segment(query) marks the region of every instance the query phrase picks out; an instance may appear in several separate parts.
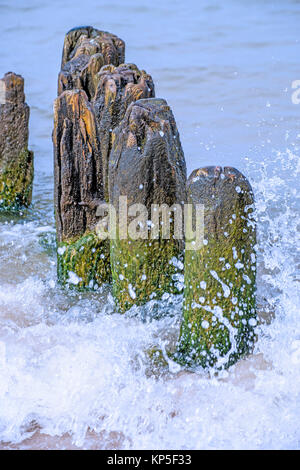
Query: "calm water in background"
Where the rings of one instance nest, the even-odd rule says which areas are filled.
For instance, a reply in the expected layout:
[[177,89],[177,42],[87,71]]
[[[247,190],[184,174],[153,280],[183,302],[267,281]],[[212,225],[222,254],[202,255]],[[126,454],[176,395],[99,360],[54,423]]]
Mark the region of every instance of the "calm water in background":
[[[300,412],[299,234],[300,106],[291,103],[292,81],[299,79],[300,38],[299,34],[300,2],[288,0],[268,1],[140,1],[80,1],[0,0],[0,76],[11,70],[25,77],[27,103],[31,106],[30,147],[35,153],[34,205],[32,209],[17,217],[0,216],[0,439],[2,447],[69,448],[73,446],[89,448],[300,448],[299,416]],[[258,328],[259,337],[254,354],[218,378],[208,378],[203,373],[189,374],[170,363],[168,373],[153,372],[145,351],[151,346],[164,347],[177,338],[180,316],[180,298],[169,298],[122,316],[115,313],[109,289],[80,296],[60,290],[56,284],[55,235],[53,213],[52,110],[64,36],[71,27],[88,24],[118,34],[126,43],[126,61],[135,63],[153,76],[157,96],[165,98],[172,107],[180,131],[189,173],[192,169],[210,164],[233,165],[245,173],[256,192],[259,237],[258,252],[258,298],[261,316],[267,321]]]

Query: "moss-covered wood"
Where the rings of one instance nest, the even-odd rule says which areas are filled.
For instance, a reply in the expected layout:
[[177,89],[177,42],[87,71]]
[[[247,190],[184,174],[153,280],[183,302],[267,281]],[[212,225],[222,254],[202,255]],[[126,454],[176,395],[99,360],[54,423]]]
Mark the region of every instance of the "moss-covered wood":
[[194,206],[198,204],[204,204],[204,243],[199,250],[186,250],[184,267],[185,277],[183,320],[176,358],[183,365],[210,367],[214,366],[218,368],[228,367],[251,350],[255,337],[254,328],[256,324],[255,290],[256,270],[255,246],[256,242],[256,230],[253,218],[254,202],[251,186],[245,177],[234,168],[208,167],[193,171],[188,181],[188,202]]
[[25,103],[24,86],[24,79],[19,75],[9,72],[4,77],[1,81],[0,125],[0,208],[8,210],[13,209],[13,210],[29,206],[32,198],[33,166],[33,152],[28,150],[28,138],[29,106]]
[[182,248],[178,242],[167,240],[129,240],[121,240],[118,238],[115,240],[111,240],[111,265],[113,285],[113,294],[120,312],[123,313],[129,309],[134,305],[142,305],[152,299],[160,299],[164,293],[178,294],[178,275],[182,275],[182,271],[177,266],[183,264],[183,257]]
[[[129,209],[133,204],[143,204],[147,210],[147,218],[151,221],[151,206],[165,204],[171,208],[174,204],[182,205],[185,200],[186,166],[177,128],[172,112],[164,99],[141,99],[130,105],[122,122],[114,131],[112,137],[112,148],[109,164],[109,194],[110,202],[116,209],[118,224],[122,213],[119,209],[120,196],[126,197]],[[174,239],[174,224],[170,223],[170,238],[164,239],[160,225],[156,239],[151,239],[150,230],[147,239],[122,238],[118,230],[116,239],[111,241],[111,261],[113,285],[113,293],[120,311],[124,312],[134,304],[142,305],[152,298],[159,298],[166,292],[175,292],[183,251],[183,239]],[[133,218],[128,216],[128,228]],[[170,218],[175,216],[170,213]]]
[[103,200],[102,167],[100,147],[95,115],[84,90],[69,90],[64,92],[54,101],[54,129],[53,133],[55,172],[55,208],[58,246],[58,275],[61,282],[66,283],[70,277],[68,273],[74,273],[81,279],[79,283],[72,283],[81,288],[89,288],[92,281],[99,285],[109,280],[108,242],[98,240],[95,234],[95,228],[97,221],[95,201]]
[[94,289],[106,282],[110,281],[110,263],[109,244],[99,239],[94,230],[86,233],[81,237],[64,242],[58,243],[58,277],[61,283],[70,287],[75,287],[79,290]]
[[84,89],[89,99],[93,97],[97,87],[97,74],[102,66],[106,64],[112,64],[117,66],[125,61],[125,42],[113,34],[96,29],[90,26],[72,28],[65,36],[62,58],[61,70],[58,79],[58,95],[68,89]]

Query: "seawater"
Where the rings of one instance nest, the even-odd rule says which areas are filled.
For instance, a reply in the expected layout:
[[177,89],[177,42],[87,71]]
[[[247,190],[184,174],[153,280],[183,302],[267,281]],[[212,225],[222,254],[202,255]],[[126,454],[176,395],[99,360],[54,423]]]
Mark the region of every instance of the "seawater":
[[[299,36],[300,2],[288,0],[182,1],[82,1],[0,0],[0,76],[10,70],[24,75],[27,101],[31,107],[30,147],[35,153],[35,176],[32,208],[19,215],[0,214],[0,448],[94,448],[149,449],[300,448],[300,379],[299,260],[300,105],[292,104],[292,81],[299,79]],[[157,96],[165,98],[173,109],[180,133],[189,172],[198,167],[217,164],[235,166],[247,176],[255,191],[258,223],[258,300],[260,324],[257,328],[258,340],[252,355],[218,376],[187,372],[170,361],[167,369],[161,370],[152,365],[146,351],[156,347],[164,350],[175,342],[179,331],[182,298],[168,297],[122,316],[116,313],[109,286],[87,294],[63,291],[56,283],[55,230],[53,211],[52,106],[55,95],[64,35],[72,26],[90,24],[118,35],[126,41],[126,61],[135,63],[153,76]]]

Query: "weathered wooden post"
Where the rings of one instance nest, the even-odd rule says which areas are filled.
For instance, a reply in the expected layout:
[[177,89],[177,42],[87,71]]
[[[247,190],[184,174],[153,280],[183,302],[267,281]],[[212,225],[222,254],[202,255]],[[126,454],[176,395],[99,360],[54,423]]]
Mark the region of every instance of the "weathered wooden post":
[[102,166],[98,131],[94,111],[88,100],[86,93],[82,90],[67,90],[56,99],[54,105],[54,130],[53,134],[55,174],[55,208],[58,246],[58,278],[64,284],[71,284],[81,288],[94,287],[108,281],[110,276],[109,267],[109,247],[108,243],[98,238],[95,232],[95,227],[97,222],[95,201],[101,201],[103,197]]
[[0,208],[9,209],[17,209],[23,206],[27,207],[31,204],[32,193],[33,171],[33,152],[28,150],[28,138],[29,106],[25,103],[24,86],[24,79],[19,75],[10,72],[5,74],[4,78],[0,82]]
[[192,172],[187,185],[187,201],[195,209],[197,204],[204,204],[204,238],[200,248],[193,250],[193,245],[186,246],[184,267],[185,271],[185,279],[183,321],[176,359],[184,365],[222,368],[230,366],[240,357],[251,350],[255,337],[254,328],[256,324],[255,290],[256,270],[255,246],[256,242],[256,226],[253,218],[254,200],[252,189],[246,178],[236,169],[229,167],[206,167]]
[[[124,312],[134,304],[141,305],[153,298],[159,298],[166,292],[173,293],[177,291],[176,286],[179,271],[183,268],[181,261],[183,256],[182,209],[185,199],[186,175],[186,166],[177,128],[172,112],[164,99],[140,99],[130,105],[123,120],[113,132],[109,168],[109,199],[116,212],[117,224],[115,239],[111,239],[111,261],[113,285],[113,293],[120,311]],[[159,212],[165,212],[160,219]]]
[[112,138],[112,131],[121,121],[124,117],[128,107],[132,102],[142,98],[149,98],[154,97],[154,86],[152,77],[142,70],[140,71],[135,64],[123,64],[118,67],[111,65],[103,66],[98,75],[99,76],[97,89],[93,100],[99,132],[103,171],[105,199],[108,200],[108,164]]
[[62,58],[61,69],[58,79],[58,95],[67,89],[73,89],[77,88],[85,90],[89,99],[93,97],[97,87],[97,74],[102,66],[106,64],[112,64],[117,66],[125,62],[125,42],[113,34],[107,32],[101,31],[90,26],[72,28],[65,36]]
[[102,164],[99,133],[93,106],[90,101],[97,90],[98,73],[103,65],[112,63],[118,65],[124,61],[125,43],[115,35],[98,30],[90,26],[72,28],[65,36],[61,68],[58,79],[58,96],[54,105],[54,129],[53,133],[55,178],[55,205],[58,251],[58,277],[62,284],[74,285],[78,289],[94,288],[110,280],[109,245],[108,241],[99,239],[95,231],[97,220],[97,204],[104,198]]
[[76,284],[77,288],[88,288],[110,280],[109,249],[109,241],[99,239],[96,232],[97,216],[97,207],[100,203],[108,200],[107,180],[109,155],[111,147],[112,129],[119,124],[131,102],[141,97],[154,96],[154,87],[151,77],[132,64],[118,65],[124,61],[125,45],[123,41],[110,33],[102,32],[91,27],[73,28],[66,36],[62,60],[62,67],[58,81],[59,96],[55,104],[54,128],[55,180],[55,199],[58,247],[58,276],[63,283]]
[[91,26],[81,26],[72,28],[66,35],[64,42],[62,57],[62,67],[70,60],[75,57],[83,54],[92,55],[96,53],[100,53],[103,55],[105,63],[118,65],[124,63],[125,57],[125,45],[124,41],[113,34],[108,32],[99,30]]

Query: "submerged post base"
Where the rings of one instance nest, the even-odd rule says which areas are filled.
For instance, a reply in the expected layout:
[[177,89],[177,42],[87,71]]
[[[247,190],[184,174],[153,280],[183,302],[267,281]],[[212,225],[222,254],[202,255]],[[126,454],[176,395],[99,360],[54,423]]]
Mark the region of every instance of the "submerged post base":
[[119,310],[122,314],[134,305],[143,305],[153,299],[161,299],[164,293],[175,294],[181,293],[178,287],[178,265],[183,264],[183,256],[179,246],[172,243],[168,240],[153,240],[149,241],[127,240],[113,240],[111,243],[111,258],[113,285],[113,294]]
[[57,261],[58,271],[58,278],[60,283],[69,287],[75,287],[80,290],[84,290],[89,289],[93,290],[104,283],[110,281],[109,244],[107,241],[100,240],[95,233],[91,232],[79,238],[75,241],[69,242],[61,242],[58,246],[58,257]]
[[240,172],[233,168],[208,167],[193,171],[188,181],[188,202],[194,205],[204,204],[204,243],[199,250],[185,250],[185,268],[183,321],[175,360],[184,365],[222,368],[228,367],[251,350],[254,344],[256,319],[255,296],[256,266],[255,246],[256,242],[256,227],[253,219],[254,199],[250,184]]

